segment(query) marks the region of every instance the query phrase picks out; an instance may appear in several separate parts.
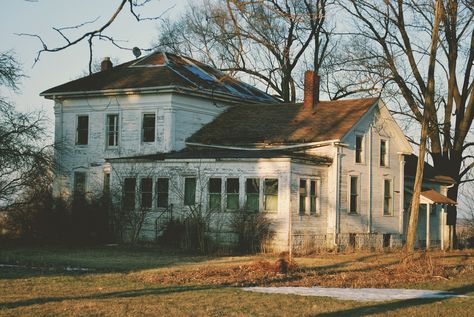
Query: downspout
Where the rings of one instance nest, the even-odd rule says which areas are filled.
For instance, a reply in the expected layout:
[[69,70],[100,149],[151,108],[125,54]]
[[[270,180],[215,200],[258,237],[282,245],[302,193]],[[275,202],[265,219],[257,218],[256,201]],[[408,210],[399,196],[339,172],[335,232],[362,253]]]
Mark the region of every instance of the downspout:
[[337,234],[339,233],[340,221],[339,216],[340,218],[340,183],[341,155],[341,148],[339,145],[335,144],[336,148],[336,179],[335,184],[336,188],[335,192],[336,196],[335,211],[334,220],[333,243],[334,246],[337,247]]
[[400,153],[400,169],[399,176],[400,178],[399,183],[399,188],[400,194],[399,192],[400,197],[399,202],[400,206],[399,207],[399,231],[400,235],[404,235],[404,212],[405,214],[404,205],[404,170],[405,162],[404,155]]
[[368,154],[369,182],[369,188],[368,192],[369,198],[369,205],[367,221],[367,233],[371,234],[372,230],[372,223],[373,193],[373,176],[372,147],[372,124],[370,124],[369,129],[369,137]]

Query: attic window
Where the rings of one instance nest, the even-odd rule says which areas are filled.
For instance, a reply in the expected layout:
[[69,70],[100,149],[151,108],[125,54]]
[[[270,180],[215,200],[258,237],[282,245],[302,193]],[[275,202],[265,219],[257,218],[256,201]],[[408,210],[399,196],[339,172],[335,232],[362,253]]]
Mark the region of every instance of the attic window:
[[361,135],[356,135],[355,150],[355,162],[358,163],[363,163],[363,136]]
[[89,120],[89,116],[85,115],[82,115],[77,117],[77,127],[76,144],[79,145],[87,145],[88,143],[88,136]]
[[388,141],[383,139],[381,139],[380,142],[380,166],[388,166]]

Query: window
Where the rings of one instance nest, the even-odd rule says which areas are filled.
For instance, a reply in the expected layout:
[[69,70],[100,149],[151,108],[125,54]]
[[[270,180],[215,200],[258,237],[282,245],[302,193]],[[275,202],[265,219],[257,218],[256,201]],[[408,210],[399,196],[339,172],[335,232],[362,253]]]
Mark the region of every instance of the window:
[[306,205],[307,189],[307,185],[306,187],[307,182],[306,179],[300,179],[299,188],[299,209],[300,215],[302,215],[306,213]]
[[188,206],[193,205],[195,204],[196,192],[196,178],[185,178],[185,182],[184,199],[184,205]]
[[390,248],[391,240],[391,234],[383,234],[383,248]]
[[257,178],[248,178],[250,179],[246,179],[246,204],[245,206],[248,211],[258,211],[259,209],[259,179]]
[[239,209],[239,179],[237,178],[228,178],[226,181],[226,208],[231,210],[235,210]]
[[74,175],[74,199],[83,199],[85,198],[86,186],[86,173],[84,172],[75,172]]
[[153,181],[152,183],[152,178],[142,178],[140,183],[141,201],[141,208],[144,209],[150,209],[152,206],[152,194],[153,192],[152,187]]
[[143,117],[142,139],[143,142],[154,142],[155,140],[155,114],[144,114]]
[[278,179],[265,179],[264,182],[264,210],[267,211],[277,211],[278,209]]
[[355,154],[355,162],[358,163],[363,163],[363,136],[361,135],[356,135],[356,139]]
[[156,187],[157,207],[160,208],[167,208],[169,204],[168,202],[169,200],[169,179],[167,178],[158,178],[156,182]]
[[221,192],[222,190],[222,179],[220,178],[210,178],[209,181],[209,208],[210,210],[217,211],[221,210],[221,206],[222,196]]
[[77,119],[77,123],[76,144],[78,145],[87,145],[88,143],[88,136],[89,122],[89,118],[86,114],[85,116],[78,116]]
[[126,210],[134,210],[135,208],[135,196],[136,180],[137,179],[129,177],[131,178],[125,178],[124,180],[123,195],[123,208]]
[[388,179],[385,179],[384,182],[384,197],[383,214],[386,215],[391,215],[392,213],[392,181]]
[[119,128],[119,116],[116,114],[110,114],[108,115],[107,116],[107,146],[111,147],[116,146],[118,146]]
[[380,143],[380,166],[388,166],[388,142],[385,140],[381,140]]
[[319,191],[319,181],[315,180],[311,180],[310,185],[310,213],[314,215],[319,214],[319,199],[318,195]]
[[103,191],[104,195],[109,195],[110,193],[110,174],[111,173],[108,172],[104,173]]
[[350,203],[349,212],[354,214],[358,212],[358,207],[359,209],[358,202],[359,191],[358,184],[358,176],[350,176]]

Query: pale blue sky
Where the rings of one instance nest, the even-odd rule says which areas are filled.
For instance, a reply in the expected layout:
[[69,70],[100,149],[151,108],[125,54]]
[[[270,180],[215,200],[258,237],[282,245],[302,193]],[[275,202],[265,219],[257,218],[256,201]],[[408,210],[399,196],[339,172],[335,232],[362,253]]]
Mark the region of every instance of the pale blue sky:
[[[41,35],[50,47],[65,43],[51,27],[59,27],[72,26],[99,18],[97,22],[92,25],[85,26],[84,30],[91,30],[93,25],[97,27],[111,16],[120,1],[116,0],[39,0],[35,1],[17,0],[12,0],[4,2],[0,15],[0,52],[13,49],[23,66],[24,72],[28,77],[22,80],[19,93],[15,93],[3,91],[16,105],[18,109],[23,111],[42,110],[46,113],[52,127],[53,113],[53,102],[39,97],[39,93],[54,86],[78,77],[82,72],[88,68],[88,47],[86,43],[74,46],[62,52],[42,54],[40,61],[33,67],[36,54],[42,44],[36,38],[15,35],[15,33],[28,33]],[[129,47],[135,46],[148,48],[152,40],[158,36],[158,21],[147,21],[137,22],[126,8],[117,18],[115,22],[106,33],[117,39],[128,41],[122,45]],[[141,12],[143,16],[157,16],[169,9],[167,15],[178,15],[186,4],[188,0],[154,0],[145,7],[146,11]],[[95,57],[100,59],[106,55],[124,62],[135,58],[130,51],[121,50],[105,42],[95,41],[94,51]]]

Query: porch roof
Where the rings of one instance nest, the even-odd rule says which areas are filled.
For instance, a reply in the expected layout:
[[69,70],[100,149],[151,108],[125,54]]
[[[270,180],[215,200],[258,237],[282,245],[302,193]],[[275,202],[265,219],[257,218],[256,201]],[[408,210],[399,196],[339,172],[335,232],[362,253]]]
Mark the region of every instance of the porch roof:
[[458,203],[457,202],[431,189],[432,190],[423,191],[421,194],[422,197],[425,198],[426,202],[432,204],[440,204],[455,205]]
[[158,153],[147,155],[113,158],[105,159],[109,162],[127,162],[131,161],[142,162],[156,161],[175,160],[198,159],[213,159],[217,160],[226,159],[261,159],[286,158],[306,161],[318,165],[329,165],[333,162],[331,158],[324,156],[311,155],[302,153],[280,150],[239,150],[217,149],[198,149],[186,148],[180,151],[167,153]]

